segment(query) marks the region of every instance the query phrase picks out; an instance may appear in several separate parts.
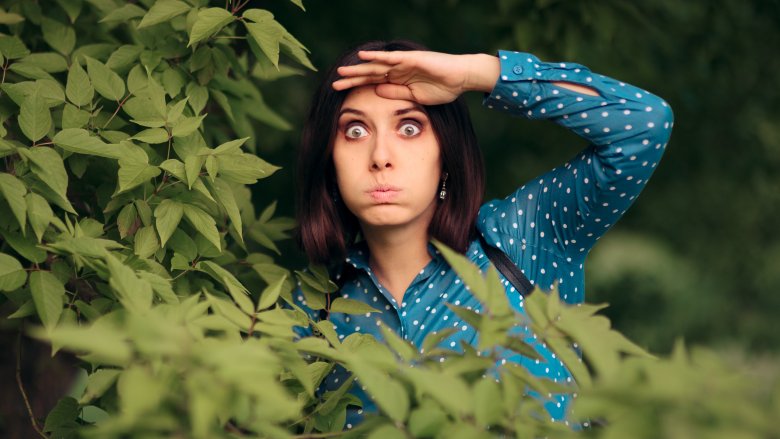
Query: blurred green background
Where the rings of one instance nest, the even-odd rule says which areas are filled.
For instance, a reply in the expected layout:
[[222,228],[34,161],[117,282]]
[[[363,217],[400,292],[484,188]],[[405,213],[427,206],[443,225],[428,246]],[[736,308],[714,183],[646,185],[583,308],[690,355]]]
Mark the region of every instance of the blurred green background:
[[[780,90],[780,2],[774,0],[650,1],[462,0],[438,1],[412,0],[381,2],[334,0],[310,0],[305,14],[288,2],[255,5],[271,9],[312,52],[312,59],[321,74],[344,49],[366,40],[404,38],[419,41],[434,50],[455,53],[494,52],[498,49],[529,51],[547,61],[573,61],[589,66],[592,70],[640,86],[666,99],[674,108],[676,123],[667,152],[645,191],[617,225],[594,248],[586,265],[586,301],[611,303],[606,313],[617,328],[655,352],[667,352],[676,338],[720,348],[775,353],[780,349],[780,235],[777,231],[780,213]],[[584,141],[551,122],[531,122],[488,111],[480,105],[481,95],[467,96],[488,169],[487,199],[504,196],[518,186],[570,158],[585,145]],[[285,169],[255,189],[258,207],[278,199],[279,213],[293,216],[292,193],[296,144],[310,97],[321,75],[308,73],[306,77],[283,78],[263,87],[267,100],[292,123],[292,131],[261,128],[259,154]],[[283,263],[296,266],[306,263],[291,241],[285,243]]]

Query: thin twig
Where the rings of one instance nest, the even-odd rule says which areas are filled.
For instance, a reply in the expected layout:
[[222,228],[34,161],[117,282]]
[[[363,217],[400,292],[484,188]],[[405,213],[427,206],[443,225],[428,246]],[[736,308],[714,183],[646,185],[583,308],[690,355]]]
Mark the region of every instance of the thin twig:
[[22,335],[23,326],[19,331],[17,341],[17,351],[16,374],[16,380],[30,418],[34,430],[44,439],[49,439],[39,427],[30,404],[21,379]]
[[245,1],[233,7],[231,12],[234,14],[235,14],[243,8],[244,8],[249,1],[250,0],[245,0]]
[[124,97],[122,101],[118,102],[118,106],[107,122],[106,122],[102,128],[105,129],[107,126],[113,119],[115,117],[126,101],[132,94],[133,93],[128,93],[128,95]]

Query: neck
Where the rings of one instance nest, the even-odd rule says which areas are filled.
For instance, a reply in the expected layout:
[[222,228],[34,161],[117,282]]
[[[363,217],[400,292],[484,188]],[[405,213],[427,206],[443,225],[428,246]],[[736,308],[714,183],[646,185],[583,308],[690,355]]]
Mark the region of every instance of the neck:
[[369,265],[383,287],[389,291],[399,304],[402,302],[404,293],[413,279],[425,266],[431,259],[427,246],[429,238],[426,229],[418,228],[414,229],[406,228],[393,229],[382,229],[381,233],[377,230],[363,230],[364,236],[370,252]]

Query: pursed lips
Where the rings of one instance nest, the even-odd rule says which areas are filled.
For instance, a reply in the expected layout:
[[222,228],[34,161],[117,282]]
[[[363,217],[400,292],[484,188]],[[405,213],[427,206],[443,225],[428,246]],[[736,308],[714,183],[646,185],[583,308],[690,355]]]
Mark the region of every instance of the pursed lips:
[[375,201],[381,203],[392,201],[398,194],[401,190],[400,188],[390,185],[377,185],[366,191],[367,194]]

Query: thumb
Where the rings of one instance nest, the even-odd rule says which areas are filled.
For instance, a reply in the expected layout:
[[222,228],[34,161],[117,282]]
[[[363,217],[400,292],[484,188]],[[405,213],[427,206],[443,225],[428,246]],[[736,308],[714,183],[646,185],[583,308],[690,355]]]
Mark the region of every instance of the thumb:
[[389,83],[384,83],[382,84],[378,84],[375,88],[375,93],[379,96],[388,99],[394,99],[414,101],[414,97],[410,89],[406,85],[402,85]]

